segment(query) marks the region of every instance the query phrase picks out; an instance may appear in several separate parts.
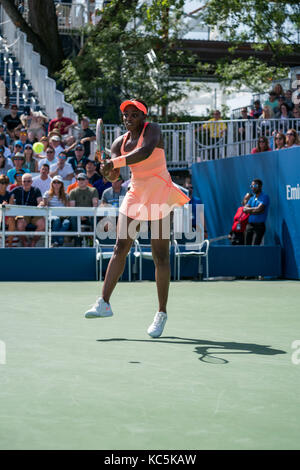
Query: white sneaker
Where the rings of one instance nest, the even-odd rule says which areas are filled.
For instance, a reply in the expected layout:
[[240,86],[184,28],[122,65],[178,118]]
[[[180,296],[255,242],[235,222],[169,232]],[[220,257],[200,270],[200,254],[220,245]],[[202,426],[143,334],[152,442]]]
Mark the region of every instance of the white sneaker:
[[98,298],[94,305],[86,312],[85,313],[85,318],[95,318],[108,317],[113,316],[113,312],[112,312],[110,304],[105,302],[101,297],[99,298]]
[[157,312],[154,318],[153,322],[149,327],[147,331],[147,332],[151,337],[155,338],[160,337],[162,333],[166,322],[167,320],[167,314],[164,312]]

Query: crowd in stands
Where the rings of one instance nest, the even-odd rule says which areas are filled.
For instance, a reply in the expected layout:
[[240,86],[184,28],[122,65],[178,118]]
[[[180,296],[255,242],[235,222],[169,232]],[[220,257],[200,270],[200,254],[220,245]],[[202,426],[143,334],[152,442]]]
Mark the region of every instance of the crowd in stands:
[[[0,204],[12,204],[25,206],[56,207],[95,207],[99,205],[111,205],[118,207],[121,201],[118,199],[126,194],[127,186],[123,187],[124,181],[120,175],[117,182],[111,183],[103,178],[99,171],[99,164],[92,152],[92,142],[96,140],[95,132],[90,128],[90,120],[84,115],[80,123],[76,123],[71,118],[65,117],[63,108],[58,107],[56,111],[56,117],[50,120],[41,112],[26,108],[23,113],[19,113],[18,107],[13,103],[0,124]],[[21,216],[5,218],[6,229],[10,231],[28,231],[38,233],[31,237],[23,235],[18,237],[8,236],[6,242],[6,246],[13,246],[34,247],[40,239],[38,232],[45,231],[45,219],[36,217],[25,217]],[[56,232],[77,231],[77,217],[53,217],[52,224],[52,230]],[[53,248],[65,244],[65,236],[52,236]],[[81,224],[93,229],[92,225],[93,221],[82,217]],[[74,237],[72,243],[80,247],[82,240],[78,237]],[[71,130],[76,126],[78,133],[78,139],[71,135]],[[42,148],[37,153],[34,149],[37,142],[42,143]]]

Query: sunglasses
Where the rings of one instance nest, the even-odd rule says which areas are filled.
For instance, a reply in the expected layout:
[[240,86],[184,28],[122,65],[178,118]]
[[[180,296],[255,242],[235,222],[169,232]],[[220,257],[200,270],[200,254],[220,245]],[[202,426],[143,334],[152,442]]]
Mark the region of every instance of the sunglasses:
[[31,183],[32,181],[32,179],[28,180],[25,180],[24,178],[23,183]]
[[51,183],[56,184],[63,184],[59,181],[54,181]]
[[84,178],[77,178],[77,181],[85,181],[88,179]]
[[59,158],[62,159],[66,159],[67,157],[63,155],[59,155]]
[[0,181],[0,184],[6,185],[10,184],[9,183],[2,181]]
[[19,161],[23,161],[23,158],[15,157],[14,160]]
[[82,151],[85,149],[81,148],[75,148],[75,151]]
[[287,133],[286,136],[293,136],[294,138],[295,134],[291,133]]

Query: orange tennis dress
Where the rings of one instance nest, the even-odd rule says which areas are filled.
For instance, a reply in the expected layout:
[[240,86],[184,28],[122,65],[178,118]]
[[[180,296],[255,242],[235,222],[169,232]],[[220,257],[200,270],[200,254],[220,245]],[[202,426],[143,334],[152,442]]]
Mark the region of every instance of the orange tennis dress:
[[[175,207],[184,205],[190,200],[172,181],[166,165],[166,161],[164,149],[156,147],[148,158],[141,162],[130,165],[131,175],[130,189],[126,194],[119,210],[123,214],[133,219],[142,221],[151,220],[158,220],[167,216]],[[121,148],[121,156],[129,154],[124,149],[129,136],[129,131],[124,136]],[[148,123],[145,123],[143,130],[139,138],[136,148],[141,148],[143,141],[144,133]]]

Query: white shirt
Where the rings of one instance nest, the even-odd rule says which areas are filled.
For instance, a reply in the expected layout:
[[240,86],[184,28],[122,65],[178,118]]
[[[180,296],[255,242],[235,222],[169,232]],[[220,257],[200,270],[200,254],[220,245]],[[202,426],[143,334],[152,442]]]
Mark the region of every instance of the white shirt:
[[58,145],[55,149],[53,146],[53,148],[55,152],[55,158],[57,158],[60,153],[64,151],[64,148],[60,145]]
[[37,176],[33,178],[32,186],[36,187],[39,189],[40,189],[42,195],[47,191],[50,189],[50,185],[52,180],[52,178],[48,176],[46,180],[44,180],[39,176]]
[[50,168],[53,164],[57,163],[58,159],[56,158],[55,158],[51,161],[50,161],[46,158],[39,160],[38,167],[39,170],[44,163],[48,164]]
[[[73,182],[74,178],[71,180],[66,180],[66,177],[70,175],[70,174],[74,174],[73,168],[70,164],[66,162],[63,168],[58,170],[58,172],[57,174],[61,176],[63,179],[65,188]],[[57,169],[57,163],[56,163],[50,166],[50,173],[56,171]]]

